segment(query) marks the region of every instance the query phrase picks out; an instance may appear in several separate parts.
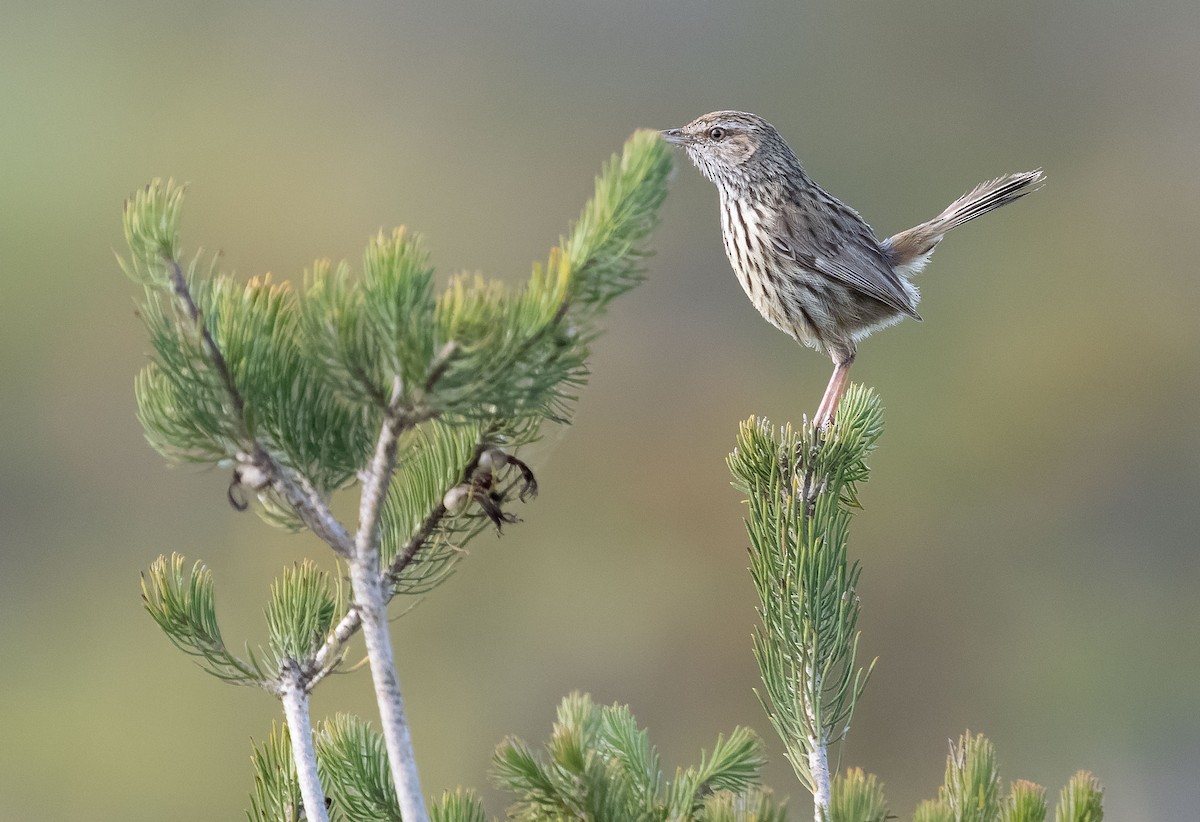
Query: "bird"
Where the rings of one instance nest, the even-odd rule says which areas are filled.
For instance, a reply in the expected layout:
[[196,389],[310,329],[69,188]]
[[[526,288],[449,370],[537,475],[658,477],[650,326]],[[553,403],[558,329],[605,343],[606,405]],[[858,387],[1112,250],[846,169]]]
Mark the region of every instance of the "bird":
[[910,279],[924,268],[937,245],[950,230],[1039,189],[1046,181],[1042,169],[1005,175],[979,184],[930,220],[881,241],[857,212],[825,191],[808,176],[799,159],[775,127],[758,115],[737,111],[716,111],[699,117],[683,127],[660,131],[666,142],[682,147],[695,165],[719,190],[722,233],[728,259],[747,297],[767,321],[802,344],[830,355],[835,368],[813,419],[822,431],[833,423],[860,340],[907,317],[918,320],[919,291]]

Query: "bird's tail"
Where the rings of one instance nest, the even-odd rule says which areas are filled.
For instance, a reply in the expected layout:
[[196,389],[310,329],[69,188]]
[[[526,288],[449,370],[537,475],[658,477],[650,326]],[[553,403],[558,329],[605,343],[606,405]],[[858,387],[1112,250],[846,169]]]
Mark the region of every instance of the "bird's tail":
[[900,269],[908,269],[907,273],[914,273],[922,268],[937,244],[948,231],[995,209],[1015,201],[1041,187],[1046,180],[1041,168],[1033,171],[1012,174],[982,183],[950,204],[941,214],[927,222],[893,236],[884,245],[892,256],[894,265]]

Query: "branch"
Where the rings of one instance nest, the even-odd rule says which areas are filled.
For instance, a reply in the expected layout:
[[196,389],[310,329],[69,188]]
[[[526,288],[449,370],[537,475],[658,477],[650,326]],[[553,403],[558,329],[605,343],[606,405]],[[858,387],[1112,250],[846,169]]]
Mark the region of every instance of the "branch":
[[209,359],[221,380],[233,405],[243,432],[248,439],[252,439],[245,424],[245,404],[223,355],[203,320],[203,315],[193,298],[178,261],[170,257],[165,257],[174,294],[183,305],[190,319],[201,335],[202,344]]
[[415,756],[396,668],[387,617],[387,598],[384,592],[384,581],[379,573],[377,544],[373,558],[357,556],[351,560],[350,569],[357,611],[360,615],[380,716],[381,726],[388,753],[388,762],[405,822],[429,822],[420,785]]
[[362,620],[357,607],[353,605],[330,634],[324,644],[313,657],[311,672],[305,680],[305,687],[310,693],[315,686],[339,665],[344,656],[343,652],[346,645],[361,628]]
[[309,711],[309,695],[303,686],[300,670],[294,661],[289,660],[281,677],[280,697],[282,701],[306,818],[315,822],[329,822],[325,797],[319,779]]
[[432,391],[438,382],[445,373],[460,348],[454,340],[450,340],[436,353],[424,385],[424,390],[427,394]]
[[323,499],[308,477],[298,472],[293,476],[291,472],[268,452],[256,439],[254,445],[255,453],[248,461],[265,476],[267,484],[274,488],[291,506],[301,520],[316,536],[324,541],[341,557],[348,558],[352,555],[354,542],[344,526],[333,515]]
[[816,820],[829,819],[831,798],[830,744],[844,739],[871,667],[857,666],[858,564],[849,562],[846,548],[851,511],[858,503],[856,486],[867,479],[866,458],[881,433],[881,411],[877,397],[858,386],[851,386],[836,424],[823,432],[810,427],[777,429],[756,418],[743,424],[729,463],[737,486],[747,497],[752,577],[760,599],[761,626],[754,631],[754,647],[765,691],[759,698],[786,746],[786,754],[798,778],[813,793]]
[[[306,680],[306,687],[309,692],[339,665],[343,657],[344,648],[362,626],[362,617],[357,607],[353,605],[331,633],[324,644],[314,656],[311,671]],[[404,570],[412,563],[446,516],[448,512],[445,505],[439,502],[429,513],[417,529],[398,551],[383,579],[389,584],[384,593],[389,602],[393,595],[392,585]],[[457,485],[468,481],[478,467],[481,456],[489,447],[490,430],[481,433],[471,458],[464,467]]]
[[341,556],[349,557],[351,549],[351,540],[344,527],[333,516],[322,498],[306,477],[298,473],[294,478],[289,470],[269,453],[259,440],[251,435],[246,419],[245,402],[224,356],[204,321],[203,316],[192,295],[178,261],[171,257],[165,257],[173,292],[200,335],[204,351],[222,383],[233,407],[242,436],[251,446],[251,454],[248,462],[261,471],[268,481],[288,502],[307,526]]
[[[393,583],[410,564],[435,531],[448,512],[444,502],[439,502],[428,515],[415,532],[397,552],[387,574],[388,581]],[[492,432],[481,432],[472,456],[462,471],[458,484],[469,482],[479,465],[480,459],[489,447],[488,441]]]
[[405,822],[429,822],[418,775],[415,755],[396,668],[387,617],[387,606],[390,596],[391,584],[380,572],[380,544],[379,521],[395,468],[399,434],[407,422],[401,413],[390,412],[384,419],[370,468],[363,480],[358,529],[350,569],[355,604],[353,612],[359,616],[363,630],[390,768]]
[[379,563],[379,521],[395,468],[399,434],[405,428],[405,420],[394,413],[389,413],[384,419],[370,467],[362,479],[358,530],[354,540],[353,562],[360,562],[374,558],[374,567],[377,572]]
[[[814,814],[816,822],[823,822],[828,816],[831,794],[831,782],[828,755],[828,745],[820,719],[815,713],[811,701],[805,700],[804,707],[811,729],[820,729],[815,734],[810,729],[807,742],[808,748],[808,765],[813,787]],[[809,671],[812,692],[818,696],[821,692],[822,685],[819,672]]]

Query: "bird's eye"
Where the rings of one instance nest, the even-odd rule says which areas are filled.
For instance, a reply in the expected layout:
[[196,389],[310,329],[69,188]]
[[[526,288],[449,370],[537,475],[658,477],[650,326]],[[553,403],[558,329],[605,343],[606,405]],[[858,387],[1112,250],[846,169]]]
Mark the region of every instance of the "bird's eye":
[[720,127],[714,127],[709,130],[708,135],[711,140],[715,141],[719,141],[724,139],[726,135],[726,131]]

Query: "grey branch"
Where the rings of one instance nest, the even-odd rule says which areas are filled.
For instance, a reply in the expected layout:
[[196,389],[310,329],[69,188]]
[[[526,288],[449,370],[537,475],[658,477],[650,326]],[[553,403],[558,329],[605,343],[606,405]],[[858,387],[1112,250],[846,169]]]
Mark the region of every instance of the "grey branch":
[[319,537],[328,543],[335,552],[344,557],[350,557],[352,546],[350,536],[332,514],[318,492],[304,476],[293,477],[291,472],[268,452],[261,442],[251,436],[246,421],[245,402],[221,351],[204,321],[203,316],[192,295],[178,260],[166,258],[173,291],[200,335],[205,353],[223,385],[236,414],[242,436],[252,449],[250,462],[268,477],[272,486],[285,498],[305,524]]
[[289,660],[281,676],[280,695],[284,710],[306,818],[315,822],[330,822],[325,803],[325,797],[319,779],[309,711],[309,695],[303,686],[300,672],[295,662]]

